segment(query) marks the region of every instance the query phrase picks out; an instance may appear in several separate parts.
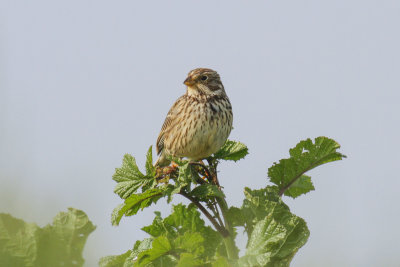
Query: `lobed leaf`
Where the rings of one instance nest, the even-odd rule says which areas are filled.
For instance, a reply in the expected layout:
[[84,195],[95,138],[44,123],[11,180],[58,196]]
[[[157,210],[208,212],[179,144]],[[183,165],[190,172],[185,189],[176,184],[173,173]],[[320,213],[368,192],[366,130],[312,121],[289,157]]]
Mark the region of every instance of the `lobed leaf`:
[[221,190],[220,191],[216,185],[208,184],[208,183],[196,187],[190,192],[190,196],[191,195],[198,198],[202,200],[205,199],[212,197],[225,198],[225,196],[224,194]]
[[123,163],[121,168],[116,168],[115,173],[112,178],[117,182],[127,181],[131,180],[140,179],[144,177],[144,176],[140,171],[137,165],[134,157],[129,154],[125,154],[123,159]]
[[0,266],[83,266],[84,262],[82,255],[83,248],[90,233],[94,231],[96,227],[92,223],[84,212],[80,210],[69,208],[67,212],[61,212],[55,216],[52,224],[49,224],[42,228],[32,223],[27,223],[22,220],[14,218],[8,214],[0,214]]
[[143,251],[139,254],[134,266],[145,266],[148,264],[152,263],[157,266],[158,265],[154,264],[158,260],[160,260],[168,264],[165,265],[168,266],[173,266],[173,263],[177,261],[172,256],[168,255],[172,248],[171,244],[169,240],[166,236],[161,236],[156,238],[155,238],[152,243],[152,248],[147,250]]
[[294,148],[290,149],[290,158],[281,160],[268,169],[268,174],[271,182],[278,186],[280,195],[284,194],[294,198],[302,194],[304,194],[314,189],[309,176],[305,176],[304,173],[316,167],[329,162],[340,160],[346,157],[346,156],[336,151],[340,148],[340,145],[335,141],[326,137],[318,137],[312,143],[311,139],[304,140],[298,143]]
[[[119,263],[124,262],[125,266],[133,266],[131,265],[126,265],[128,261],[135,266],[211,266],[208,264],[216,260],[214,257],[218,247],[222,245],[222,237],[210,227],[205,225],[204,221],[200,217],[200,213],[194,208],[189,208],[184,205],[180,204],[173,207],[173,211],[171,215],[163,219],[160,213],[156,211],[156,216],[151,225],[141,228],[152,237],[142,241],[137,241],[133,249],[121,255],[105,257],[101,261],[102,264],[110,264],[102,266],[123,266]],[[219,258],[220,265],[214,266],[223,266],[224,260]],[[121,265],[110,265],[112,263],[118,263]]]
[[114,192],[119,195],[122,199],[126,199],[137,192],[140,188],[143,192],[147,190],[155,188],[157,184],[157,182],[154,176],[155,174],[155,169],[152,163],[152,147],[150,147],[147,154],[146,165],[146,175],[141,173],[137,165],[134,157],[128,154],[124,154],[123,163],[121,168],[116,168],[115,174],[113,176],[113,180],[117,182],[117,184],[115,187]]
[[215,152],[214,158],[218,159],[229,160],[237,161],[245,157],[248,153],[248,149],[243,143],[235,141],[227,140],[222,148],[216,153]]
[[245,256],[239,258],[239,266],[288,266],[291,260],[299,248],[305,244],[309,236],[309,231],[304,220],[291,213],[289,209],[281,200],[274,187],[268,187],[264,189],[256,190],[245,189],[246,198],[242,207],[242,213],[245,219],[244,225],[249,237]]
[[244,226],[246,223],[246,219],[242,209],[232,206],[227,210],[226,215],[228,219],[228,220],[233,227],[242,226]]
[[132,252],[133,251],[129,250],[128,251],[120,255],[115,255],[103,257],[99,260],[99,266],[102,267],[113,267],[126,266],[133,266],[133,263],[130,265],[127,259],[131,256]]
[[284,195],[289,196],[293,198],[295,198],[303,194],[305,194],[311,191],[315,190],[314,186],[311,180],[311,177],[306,175],[302,175],[296,180],[295,180],[293,184],[286,190],[285,189]]
[[148,176],[154,176],[155,174],[155,168],[153,164],[152,147],[151,145],[150,148],[148,150],[146,157],[146,164],[145,162],[146,174]]
[[120,221],[123,216],[131,216],[136,214],[140,209],[142,210],[152,204],[157,202],[163,195],[163,191],[159,189],[155,188],[146,191],[146,192],[139,194],[134,194],[125,200],[124,204],[117,206],[114,210],[112,214],[112,225],[118,225]]

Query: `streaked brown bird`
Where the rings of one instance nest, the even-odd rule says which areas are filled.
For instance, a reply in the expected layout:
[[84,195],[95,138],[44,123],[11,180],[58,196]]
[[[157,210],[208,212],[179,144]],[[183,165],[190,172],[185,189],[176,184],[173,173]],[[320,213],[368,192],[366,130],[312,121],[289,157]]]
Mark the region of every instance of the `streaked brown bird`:
[[208,157],[219,150],[223,146],[231,131],[233,118],[232,107],[223,85],[217,72],[213,70],[205,68],[198,68],[189,72],[188,76],[184,82],[187,87],[186,93],[175,102],[169,111],[163,125],[157,140],[156,150],[159,157],[155,165],[158,166],[164,166],[170,164],[166,157],[168,155],[175,157],[185,157],[192,161],[197,161]]

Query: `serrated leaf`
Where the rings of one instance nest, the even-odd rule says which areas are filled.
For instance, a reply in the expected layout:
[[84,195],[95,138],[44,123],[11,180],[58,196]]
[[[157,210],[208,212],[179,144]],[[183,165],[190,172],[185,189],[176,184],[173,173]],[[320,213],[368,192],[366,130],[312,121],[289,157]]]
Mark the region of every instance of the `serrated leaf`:
[[145,266],[163,256],[167,256],[167,260],[169,257],[168,253],[172,248],[171,244],[167,237],[163,236],[159,237],[154,239],[152,243],[152,248],[148,250],[146,250],[140,253],[136,262],[135,265],[140,266]]
[[84,262],[82,255],[83,248],[90,233],[94,231],[95,227],[90,221],[84,212],[70,207],[67,212],[62,212],[56,215],[52,223],[42,228],[32,223],[26,223],[22,220],[14,218],[8,214],[0,214],[0,266],[82,266]]
[[191,183],[191,182],[193,179],[193,173],[191,165],[188,163],[185,164],[179,167],[178,177],[177,182],[180,183],[186,184]]
[[273,213],[266,218],[263,220],[257,222],[249,239],[245,256],[239,259],[239,266],[289,266],[292,259],[295,254],[306,242],[309,236],[309,232],[304,220],[290,213],[283,211],[277,206]]
[[289,196],[293,198],[295,198],[303,194],[305,194],[311,191],[315,190],[311,180],[311,177],[306,175],[302,175],[299,179],[295,180],[295,181],[284,193],[284,195]]
[[119,183],[115,187],[114,192],[119,195],[122,199],[126,199],[137,192],[140,188],[143,192],[147,190],[155,188],[157,186],[157,182],[154,176],[155,171],[153,166],[150,164],[152,163],[151,146],[147,154],[146,167],[146,176],[142,173],[140,171],[137,165],[134,157],[128,154],[124,155],[122,167],[120,168],[116,168],[115,174],[113,176],[113,180]]
[[175,232],[172,228],[165,225],[161,216],[161,213],[159,212],[155,212],[156,217],[154,219],[151,225],[143,227],[142,230],[147,233],[153,237],[158,237],[162,235],[174,234]]
[[200,259],[198,258],[194,255],[190,253],[181,253],[180,256],[180,258],[178,262],[177,267],[195,267],[204,266],[204,262]]
[[[152,266],[159,266],[158,263],[167,261],[175,266],[178,262],[182,265],[187,260],[178,261],[187,254],[192,255],[197,262],[201,262],[200,266],[204,266],[213,259],[217,248],[222,245],[222,238],[220,234],[215,231],[210,227],[205,225],[204,221],[200,217],[200,213],[194,208],[189,208],[184,205],[180,204],[173,207],[173,214],[162,220],[160,212],[156,212],[156,217],[151,225],[141,228],[146,232],[152,236],[152,240],[160,238],[169,240],[169,252],[164,254],[152,251],[154,244],[150,250],[142,251],[138,257],[140,260],[135,263],[135,266],[143,266],[151,262]],[[135,244],[134,251],[137,247]]]
[[116,168],[115,174],[113,175],[113,179],[117,182],[127,181],[131,180],[140,179],[144,177],[144,176],[140,171],[137,165],[134,157],[129,154],[125,154],[123,159],[123,163],[121,168]]
[[202,236],[199,232],[186,232],[179,236],[174,240],[174,246],[180,249],[183,249],[193,254],[193,255],[200,254],[204,251],[203,247],[202,246],[204,242],[204,238]]
[[215,152],[214,158],[218,159],[229,160],[237,161],[245,157],[248,153],[248,149],[243,143],[235,141],[227,140],[222,148],[216,153]]
[[269,187],[259,190],[251,190],[247,188],[245,192],[246,198],[242,207],[242,212],[246,220],[245,227],[249,237],[245,256],[239,259],[239,266],[289,266],[290,262],[297,250],[305,244],[309,235],[309,231],[304,220],[291,213],[289,209],[281,200],[273,187]]
[[[128,251],[120,255],[116,255],[103,257],[99,260],[99,266],[102,267],[120,267],[124,266],[127,261],[127,260],[132,253],[131,249],[130,251],[129,249]],[[133,262],[132,262],[130,266],[133,266]]]
[[242,211],[242,209],[235,207],[231,206],[226,213],[227,218],[231,225],[231,226],[235,227],[240,226],[244,226],[246,222],[246,220]]
[[151,248],[153,240],[153,238],[145,238],[144,240],[140,241],[136,241],[136,242],[132,251],[130,258],[134,259],[136,258],[137,260],[137,256],[142,252],[147,250]]
[[230,264],[227,258],[220,256],[212,263],[212,267],[232,267],[232,264]]
[[[300,195],[308,192],[314,188],[311,182],[304,173],[316,167],[329,162],[340,160],[346,157],[346,156],[336,151],[340,148],[340,145],[335,141],[326,137],[319,137],[315,139],[314,143],[309,139],[301,141],[292,149],[290,149],[290,158],[281,160],[268,169],[268,176],[270,177],[270,181],[278,186],[280,193],[294,198]],[[297,183],[295,182],[303,176],[302,180]],[[293,190],[288,191],[289,187]]]
[[133,181],[126,181],[120,182],[116,185],[114,189],[114,193],[118,194],[121,197],[119,198],[125,199],[137,192],[137,190],[141,187],[143,183],[141,181],[135,180],[131,180]]
[[140,194],[134,194],[125,200],[124,204],[119,206],[115,208],[112,214],[112,225],[118,225],[120,221],[123,216],[131,216],[136,214],[140,209],[142,210],[152,204],[157,202],[163,195],[163,191],[159,189],[155,188]]
[[250,236],[253,230],[255,223],[265,218],[269,213],[269,211],[274,209],[276,205],[284,207],[288,210],[290,209],[285,205],[277,194],[276,189],[270,186],[265,187],[267,188],[256,190],[252,190],[246,187],[244,191],[245,197],[246,197],[243,201],[241,212],[245,221],[244,225],[245,229],[249,236]]
[[146,158],[146,162],[145,166],[146,170],[146,176],[154,176],[155,174],[155,167],[153,165],[152,147],[151,145],[147,153]]
[[200,199],[204,199],[212,197],[225,198],[225,197],[224,193],[220,190],[218,188],[216,185],[207,184],[203,184],[203,185],[198,186],[191,191],[190,194],[192,196],[196,197]]
[[186,162],[186,163],[179,167],[178,175],[178,179],[174,180],[174,184],[169,184],[163,187],[162,187],[164,191],[164,195],[167,196],[167,203],[169,203],[172,201],[173,195],[180,193],[182,189],[186,187],[190,187],[191,182],[194,178],[194,174],[192,169],[188,162]]

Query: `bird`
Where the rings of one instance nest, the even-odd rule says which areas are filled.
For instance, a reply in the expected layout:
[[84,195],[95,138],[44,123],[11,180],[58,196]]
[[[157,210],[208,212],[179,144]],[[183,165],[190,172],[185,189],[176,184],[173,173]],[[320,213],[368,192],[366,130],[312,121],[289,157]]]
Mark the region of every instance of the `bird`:
[[169,156],[181,158],[187,158],[190,162],[199,161],[208,157],[217,152],[225,143],[232,129],[233,117],[232,106],[220,78],[219,74],[214,70],[207,68],[196,68],[188,73],[188,77],[183,82],[187,86],[186,93],[177,99],[170,109],[163,124],[156,143],[156,152],[159,157],[154,165],[160,167],[170,165]]

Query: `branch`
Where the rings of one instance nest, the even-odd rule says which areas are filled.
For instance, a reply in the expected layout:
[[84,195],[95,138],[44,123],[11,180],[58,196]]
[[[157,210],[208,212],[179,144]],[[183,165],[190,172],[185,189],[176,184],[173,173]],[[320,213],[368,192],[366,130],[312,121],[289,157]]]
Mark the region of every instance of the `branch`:
[[[212,202],[214,203],[210,203],[208,206],[213,212],[214,216],[218,221],[220,225],[224,225],[224,224],[221,218],[216,202]],[[214,197],[214,201],[218,201],[215,199]]]
[[207,210],[201,203],[191,196],[183,192],[178,193],[188,199],[200,209],[203,214],[207,217],[214,226],[219,233],[224,237],[230,236],[229,235],[229,233],[227,229],[220,225],[218,223],[215,219]]

